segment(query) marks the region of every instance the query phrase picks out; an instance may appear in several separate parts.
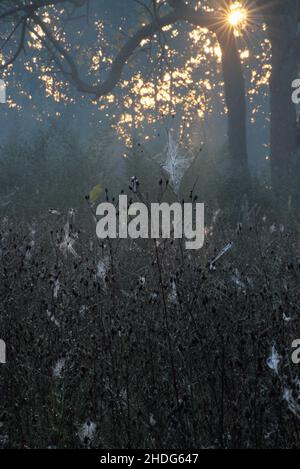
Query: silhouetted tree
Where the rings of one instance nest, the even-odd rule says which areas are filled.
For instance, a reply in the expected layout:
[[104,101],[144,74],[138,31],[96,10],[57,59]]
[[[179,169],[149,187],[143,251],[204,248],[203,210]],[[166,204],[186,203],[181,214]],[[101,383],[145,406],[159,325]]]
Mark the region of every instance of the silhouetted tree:
[[78,91],[99,97],[104,96],[111,92],[121,79],[123,68],[134,53],[140,46],[142,40],[150,38],[155,34],[162,31],[163,27],[173,25],[179,21],[185,21],[192,25],[206,28],[217,36],[223,54],[222,58],[223,74],[225,86],[225,99],[228,112],[228,138],[233,172],[242,182],[242,186],[246,188],[249,186],[244,182],[249,180],[246,131],[246,110],[244,77],[233,28],[228,25],[226,29],[215,13],[200,9],[196,10],[181,0],[170,0],[166,2],[170,8],[166,13],[161,14],[159,5],[156,1],[152,1],[150,6],[144,5],[152,20],[133,34],[118,52],[104,81],[99,84],[91,84],[81,76],[74,58],[55,37],[50,29],[42,20],[38,14],[40,9],[45,6],[71,3],[75,6],[81,7],[88,3],[86,0],[36,0],[30,3],[10,9],[6,8],[0,15],[0,20],[17,19],[17,28],[22,28],[17,49],[15,53],[4,66],[6,66],[15,61],[24,48],[26,40],[26,29],[33,23],[39,26],[45,37],[40,38],[66,79],[75,85]]

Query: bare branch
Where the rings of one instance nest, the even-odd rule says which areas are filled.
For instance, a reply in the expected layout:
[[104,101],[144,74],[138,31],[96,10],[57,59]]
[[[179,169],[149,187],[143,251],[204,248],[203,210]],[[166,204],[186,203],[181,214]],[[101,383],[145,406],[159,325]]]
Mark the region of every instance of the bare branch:
[[[161,33],[164,27],[174,24],[180,20],[187,21],[191,24],[207,28],[214,32],[217,32],[217,23],[214,15],[206,12],[203,13],[188,6],[181,0],[166,0],[173,8],[171,12],[163,16],[154,15],[153,20],[146,25],[140,28],[125,44],[117,54],[113,62],[105,80],[99,84],[91,84],[85,81],[80,75],[77,64],[71,55],[53,35],[51,31],[35,12],[39,8],[43,6],[52,5],[66,2],[66,0],[37,0],[32,4],[10,10],[11,15],[21,11],[27,11],[27,17],[30,16],[41,28],[47,41],[55,48],[57,54],[47,46],[46,42],[43,38],[39,38],[48,50],[51,50],[52,58],[60,68],[65,77],[74,84],[79,92],[90,94],[98,97],[108,95],[120,81],[124,67],[130,58],[143,40],[149,39],[156,33]],[[23,26],[22,39],[19,45],[17,53],[9,63],[12,63],[19,54],[24,46],[24,42],[27,18]],[[71,2],[77,6],[82,6],[86,0],[74,0]],[[64,61],[68,67],[69,71],[65,70]],[[6,15],[10,13],[7,12],[2,15],[2,19]],[[58,55],[63,59],[59,59]]]
[[[0,70],[6,68],[10,65],[15,62],[15,61],[24,49],[25,42],[26,32],[27,23],[29,16],[24,17],[21,22],[22,24],[21,34],[18,47],[15,53],[12,58],[0,66]],[[18,29],[17,27],[14,32]]]
[[67,63],[70,70],[69,73],[70,79],[80,92],[92,94],[98,97],[106,95],[112,91],[119,81],[122,74],[123,68],[135,50],[140,44],[142,40],[147,39],[151,37],[165,26],[176,23],[180,18],[177,13],[174,11],[161,18],[157,18],[147,25],[143,27],[135,33],[121,49],[116,56],[106,79],[99,85],[94,85],[86,83],[80,76],[77,66],[71,55],[53,36],[51,32],[44,23],[37,15],[32,15],[35,22],[40,26],[47,38],[54,46]]

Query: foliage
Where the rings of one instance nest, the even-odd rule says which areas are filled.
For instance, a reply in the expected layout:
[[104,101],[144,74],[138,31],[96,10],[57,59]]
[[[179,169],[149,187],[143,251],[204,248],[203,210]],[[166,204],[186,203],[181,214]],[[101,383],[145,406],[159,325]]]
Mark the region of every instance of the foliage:
[[[1,333],[7,344],[7,365],[0,368],[1,378],[4,385],[0,409],[0,440],[3,447],[20,448],[73,448],[84,447],[113,448],[283,448],[299,447],[299,418],[294,414],[297,395],[297,367],[291,364],[291,343],[299,334],[299,242],[297,236],[256,213],[256,223],[244,222],[236,233],[219,213],[208,227],[205,248],[195,254],[182,250],[178,244],[168,241],[156,244],[152,241],[134,242],[124,240],[102,244],[90,235],[91,229],[78,214],[69,234],[74,236],[76,256],[61,249],[67,214],[58,219],[48,216],[38,226],[18,225],[2,219],[1,230],[0,299],[1,308],[0,323]],[[213,269],[209,268],[210,262],[229,240],[233,247],[216,262]]]

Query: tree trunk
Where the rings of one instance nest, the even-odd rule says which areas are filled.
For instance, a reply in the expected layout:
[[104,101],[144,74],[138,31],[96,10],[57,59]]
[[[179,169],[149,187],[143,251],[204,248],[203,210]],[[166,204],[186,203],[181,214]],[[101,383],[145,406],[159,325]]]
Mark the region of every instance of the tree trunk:
[[273,189],[277,197],[286,203],[289,197],[289,192],[293,182],[295,171],[293,157],[297,149],[297,125],[296,108],[291,99],[292,93],[292,82],[297,76],[297,64],[296,51],[293,46],[297,35],[297,24],[298,20],[297,11],[294,0],[287,0],[278,9],[274,8],[266,18],[269,37],[271,42],[272,52],[272,72],[270,83],[271,137],[270,141],[271,147],[271,176]]
[[228,32],[228,30],[223,34],[219,34],[218,38],[222,52],[222,62],[226,104],[228,111],[228,133],[229,149],[231,157],[232,173],[236,175],[236,178],[241,178],[240,184],[241,188],[245,187],[245,192],[248,192],[250,179],[248,163],[246,125],[247,114],[246,107],[245,84],[240,56],[238,51],[235,37],[233,31]]

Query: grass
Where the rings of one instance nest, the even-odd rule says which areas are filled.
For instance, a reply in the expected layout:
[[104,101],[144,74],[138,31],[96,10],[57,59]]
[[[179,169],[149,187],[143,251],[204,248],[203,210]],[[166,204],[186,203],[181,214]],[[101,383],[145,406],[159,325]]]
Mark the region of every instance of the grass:
[[[0,247],[0,335],[7,343],[7,365],[0,365],[0,446],[14,448],[170,448],[174,449],[225,448],[299,448],[300,421],[297,414],[299,365],[292,364],[292,341],[299,338],[299,310],[300,250],[297,226],[288,228],[272,222],[256,209],[250,219],[237,226],[225,221],[221,212],[208,226],[205,247],[197,252],[185,251],[179,243],[168,240],[156,244],[153,240],[98,242],[94,226],[83,209],[71,220],[69,215],[47,215],[32,224],[1,218]],[[66,234],[64,227],[68,218],[71,224],[69,234],[74,241],[74,253],[61,248]],[[210,270],[209,263],[229,241],[233,246]],[[273,345],[280,358],[278,372],[268,366]]]

